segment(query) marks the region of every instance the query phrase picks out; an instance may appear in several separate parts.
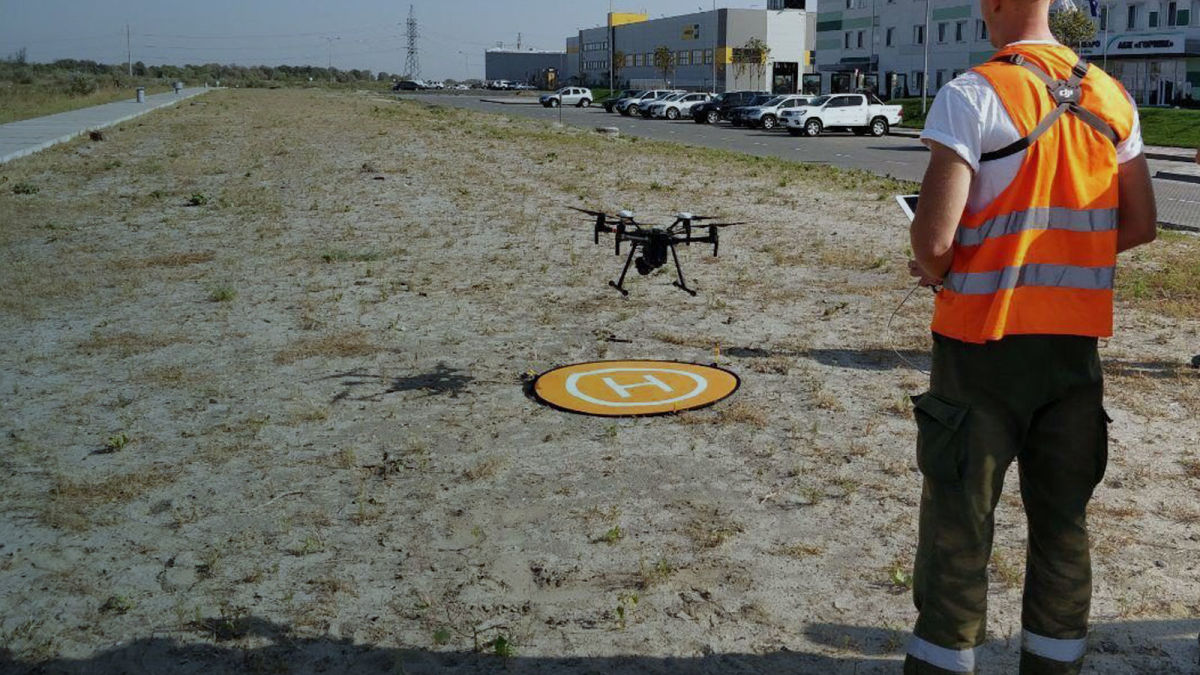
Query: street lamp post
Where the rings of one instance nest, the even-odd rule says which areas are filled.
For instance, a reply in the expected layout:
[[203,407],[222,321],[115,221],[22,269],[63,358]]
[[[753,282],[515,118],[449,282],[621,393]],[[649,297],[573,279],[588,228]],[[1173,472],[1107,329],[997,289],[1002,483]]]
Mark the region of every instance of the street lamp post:
[[334,82],[334,77],[332,67],[332,42],[335,40],[340,40],[340,37],[336,36],[331,37],[326,35],[324,38],[327,42],[328,52],[328,69],[331,83]]
[[464,56],[464,81],[468,80],[470,79],[469,70],[469,55],[465,52],[461,50],[457,53]]
[[924,116],[927,112],[927,101],[929,62],[929,49],[931,13],[931,9],[930,0],[925,0],[925,24],[923,30],[924,61],[922,79],[922,115]]

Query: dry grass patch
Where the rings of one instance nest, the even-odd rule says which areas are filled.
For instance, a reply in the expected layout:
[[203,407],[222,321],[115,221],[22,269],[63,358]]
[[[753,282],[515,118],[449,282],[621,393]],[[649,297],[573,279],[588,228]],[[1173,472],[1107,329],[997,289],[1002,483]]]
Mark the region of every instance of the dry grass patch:
[[1200,237],[1165,231],[1160,233],[1158,241],[1135,251],[1119,270],[1116,281],[1116,298],[1137,307],[1175,318],[1200,318]]
[[136,259],[131,261],[121,263],[118,267],[123,268],[144,268],[165,267],[170,268],[181,267],[209,262],[215,259],[216,255],[214,251],[201,251],[199,252],[179,252]]
[[717,415],[713,417],[711,421],[717,424],[744,423],[760,428],[766,427],[770,419],[762,408],[745,402],[737,402],[721,409]]
[[359,330],[349,330],[313,338],[303,338],[277,353],[274,359],[277,364],[284,365],[314,357],[345,358],[370,356],[386,349],[370,341],[365,331]]
[[109,351],[114,352],[121,358],[152,351],[174,344],[188,342],[188,338],[180,334],[146,334],[127,331],[109,334],[93,333],[91,337],[78,343],[75,347],[81,352],[89,355]]
[[178,474],[176,469],[154,468],[148,470],[119,475],[95,481],[74,479],[63,477],[56,478],[39,515],[40,522],[49,527],[83,531],[94,525],[112,524],[114,519],[102,509],[107,506],[117,506],[127,504],[141,497],[150,491],[173,482]]

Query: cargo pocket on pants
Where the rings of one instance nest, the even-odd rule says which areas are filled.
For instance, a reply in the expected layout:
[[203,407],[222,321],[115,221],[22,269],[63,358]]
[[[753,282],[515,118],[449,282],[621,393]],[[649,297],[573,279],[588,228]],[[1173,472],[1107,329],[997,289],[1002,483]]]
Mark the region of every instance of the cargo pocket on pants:
[[969,408],[929,392],[913,397],[915,417],[918,429],[917,462],[921,473],[934,483],[957,484],[961,481],[965,450],[962,429]]
[[1105,476],[1109,455],[1109,426],[1113,420],[1103,408],[1101,408],[1100,421],[1100,432],[1096,472],[1096,476],[1094,486],[1098,486]]

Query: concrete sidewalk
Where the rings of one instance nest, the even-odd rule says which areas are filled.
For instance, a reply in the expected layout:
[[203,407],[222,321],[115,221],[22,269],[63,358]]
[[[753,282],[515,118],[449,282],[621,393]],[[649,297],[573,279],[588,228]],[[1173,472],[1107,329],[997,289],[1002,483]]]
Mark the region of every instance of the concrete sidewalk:
[[187,88],[179,94],[171,92],[147,96],[141,105],[133,99],[106,104],[0,125],[0,164],[34,153],[57,144],[71,140],[87,132],[112,126],[159,108],[172,105],[211,90],[207,88]]

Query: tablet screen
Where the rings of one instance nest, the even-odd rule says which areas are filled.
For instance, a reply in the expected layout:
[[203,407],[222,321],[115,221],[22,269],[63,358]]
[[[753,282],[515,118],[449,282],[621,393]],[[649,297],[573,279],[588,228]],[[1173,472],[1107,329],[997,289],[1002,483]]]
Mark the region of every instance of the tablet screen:
[[915,194],[910,195],[897,195],[895,198],[904,212],[911,222],[914,219],[919,195]]

